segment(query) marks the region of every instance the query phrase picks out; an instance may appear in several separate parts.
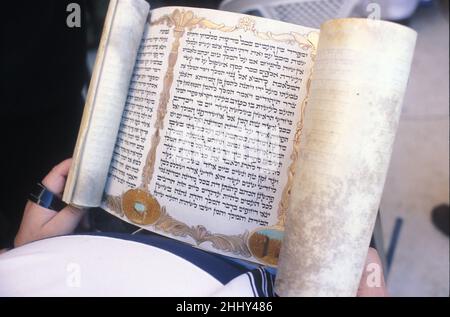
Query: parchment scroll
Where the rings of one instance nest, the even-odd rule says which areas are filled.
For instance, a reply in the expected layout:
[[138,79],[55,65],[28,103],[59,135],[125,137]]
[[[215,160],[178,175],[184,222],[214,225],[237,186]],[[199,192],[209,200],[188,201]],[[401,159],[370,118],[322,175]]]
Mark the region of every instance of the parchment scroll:
[[304,133],[286,221],[285,238],[282,245],[275,291],[281,296],[356,296],[380,200],[399,118],[403,96],[406,88],[416,37],[414,30],[393,23],[366,19],[338,19],[326,22],[321,28],[316,63],[314,67],[308,105],[306,107]]

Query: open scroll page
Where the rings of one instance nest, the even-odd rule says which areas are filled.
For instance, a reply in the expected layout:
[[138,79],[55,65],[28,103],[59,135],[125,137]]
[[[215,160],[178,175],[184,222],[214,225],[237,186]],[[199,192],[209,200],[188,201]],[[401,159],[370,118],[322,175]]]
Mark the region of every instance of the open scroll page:
[[322,25],[308,104],[305,114],[305,126],[286,224],[286,233],[281,252],[276,284],[277,293],[281,296],[355,296],[359,284],[384,184],[409,73],[417,33],[410,29],[390,22],[361,19],[339,19],[329,21]]
[[82,121],[74,154],[72,167],[68,177],[63,199],[68,203],[85,207],[100,206],[103,192],[125,102],[137,52],[142,36],[149,10],[149,5],[143,0],[120,1],[111,0],[108,9],[101,40],[88,93]]
[[318,35],[316,30],[274,21],[232,13],[201,9],[168,7],[152,11],[138,55],[111,166],[103,208],[127,221],[152,231],[190,243],[211,251],[272,265],[277,263],[283,231],[289,191],[293,180],[293,168],[298,156],[298,144],[303,124],[303,115]]

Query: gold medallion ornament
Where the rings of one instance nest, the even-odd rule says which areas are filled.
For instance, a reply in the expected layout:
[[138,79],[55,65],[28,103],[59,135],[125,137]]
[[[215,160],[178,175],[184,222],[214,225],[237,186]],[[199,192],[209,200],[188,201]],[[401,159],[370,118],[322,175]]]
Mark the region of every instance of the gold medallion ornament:
[[253,256],[262,262],[268,265],[275,266],[277,265],[281,247],[281,243],[283,239],[284,233],[283,228],[276,226],[272,226],[274,227],[260,228],[251,233],[248,240],[248,245],[251,252]]
[[128,219],[132,222],[136,224],[143,225],[149,225],[155,223],[159,218],[161,214],[160,206],[158,202],[152,195],[145,191],[141,189],[131,189],[124,193],[122,197],[122,209]]

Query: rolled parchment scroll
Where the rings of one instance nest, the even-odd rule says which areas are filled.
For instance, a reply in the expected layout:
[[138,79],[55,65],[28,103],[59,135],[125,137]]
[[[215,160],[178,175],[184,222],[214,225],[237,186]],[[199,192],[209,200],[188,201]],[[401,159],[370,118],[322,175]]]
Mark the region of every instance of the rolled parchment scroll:
[[338,19],[327,22],[321,26],[320,37],[305,116],[305,124],[301,141],[301,148],[286,221],[285,236],[281,250],[278,273],[276,279],[276,292],[281,296],[356,296],[385,180],[397,127],[415,45],[416,33],[407,27],[388,22],[364,19]]
[[149,4],[143,0],[131,0],[127,1],[111,0],[109,6],[90,84],[76,146],[73,156],[73,161],[66,185],[63,200],[68,203],[85,207],[92,207],[100,205],[118,132],[137,53],[140,45],[149,10]]

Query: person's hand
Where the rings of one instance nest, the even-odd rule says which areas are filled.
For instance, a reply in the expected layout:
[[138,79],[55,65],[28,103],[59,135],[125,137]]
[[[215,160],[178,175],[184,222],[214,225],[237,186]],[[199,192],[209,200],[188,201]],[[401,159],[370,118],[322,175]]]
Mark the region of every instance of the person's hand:
[[370,247],[369,249],[367,257],[357,294],[358,297],[382,297],[387,296],[387,292],[384,277],[382,265],[381,261],[376,250]]
[[[59,212],[44,208],[32,202],[28,201],[25,207],[24,213],[20,227],[14,242],[15,247],[37,240],[50,237],[69,234],[73,232],[84,215],[85,211],[71,206],[67,206]],[[71,165],[72,159],[67,159],[53,168],[47,176],[43,179],[42,184],[55,194],[59,195],[63,192],[69,170]]]

